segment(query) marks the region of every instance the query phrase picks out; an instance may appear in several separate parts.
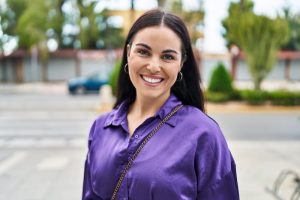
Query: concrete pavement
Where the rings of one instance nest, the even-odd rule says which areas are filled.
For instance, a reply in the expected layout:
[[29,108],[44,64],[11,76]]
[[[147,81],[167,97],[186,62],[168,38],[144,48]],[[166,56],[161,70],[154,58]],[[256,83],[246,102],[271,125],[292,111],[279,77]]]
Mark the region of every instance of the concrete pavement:
[[[75,97],[65,95],[66,91],[64,84],[15,85],[0,86],[0,200],[45,200],[80,199],[82,182],[83,167],[86,151],[86,141],[88,130],[93,120],[101,110],[98,106],[99,98],[95,95],[91,95]],[[270,200],[275,199],[265,188],[271,188],[276,178],[282,170],[289,169],[294,170],[300,173],[300,139],[290,139],[282,140],[277,138],[273,140],[259,139],[250,140],[236,137],[235,134],[231,137],[227,130],[223,132],[228,139],[228,143],[236,162],[240,192],[242,200]],[[296,107],[277,107],[269,106],[265,107],[249,106],[244,104],[230,103],[224,105],[208,104],[207,108],[208,114],[226,117],[238,116],[242,114],[250,114],[254,116],[260,116],[265,113],[269,113],[280,116],[282,114],[291,113],[295,120],[300,119],[300,109]],[[288,200],[293,187],[292,182],[288,182],[279,193]],[[224,122],[221,117],[219,122],[222,128]],[[237,118],[236,123],[240,123]]]

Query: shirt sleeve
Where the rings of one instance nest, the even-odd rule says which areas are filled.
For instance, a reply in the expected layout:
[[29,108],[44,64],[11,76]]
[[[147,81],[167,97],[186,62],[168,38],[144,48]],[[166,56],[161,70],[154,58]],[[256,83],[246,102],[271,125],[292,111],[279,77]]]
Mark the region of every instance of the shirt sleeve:
[[235,166],[235,164],[233,160],[231,167],[232,165],[232,170],[229,172],[220,180],[213,185],[210,186],[210,187],[198,194],[197,199],[198,200],[240,200],[239,196],[237,180]]
[[195,164],[197,177],[197,187],[198,191],[197,196],[197,200],[239,200],[238,183],[237,185],[236,168],[235,163],[226,143],[225,139],[218,125],[215,125],[207,129],[205,133],[201,137],[198,142],[198,145]]
[[89,135],[88,144],[88,151],[85,163],[84,172],[83,188],[82,195],[82,200],[99,200],[100,198],[96,196],[96,195],[93,191],[91,178],[90,165],[90,148],[93,136],[93,134],[95,130],[95,126],[96,122],[95,121],[91,128]]

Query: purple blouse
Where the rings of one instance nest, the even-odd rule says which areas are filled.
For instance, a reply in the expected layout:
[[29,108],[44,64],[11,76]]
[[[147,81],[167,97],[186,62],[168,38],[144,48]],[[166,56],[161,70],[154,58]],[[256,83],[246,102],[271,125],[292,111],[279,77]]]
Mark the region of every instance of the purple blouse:
[[[224,137],[217,123],[198,109],[194,107],[185,105],[161,127],[145,146],[134,161],[121,186],[117,195],[117,199],[121,200],[201,200],[239,200],[239,195],[236,175],[235,164]],[[181,103],[174,94],[167,101],[154,116],[147,119],[136,129],[131,138],[129,135],[127,120],[127,115],[128,105],[124,102],[116,109],[99,117],[92,126],[89,136],[89,149],[86,160],[84,178],[82,200],[109,200],[120,175],[129,160],[143,140],[171,110]]]

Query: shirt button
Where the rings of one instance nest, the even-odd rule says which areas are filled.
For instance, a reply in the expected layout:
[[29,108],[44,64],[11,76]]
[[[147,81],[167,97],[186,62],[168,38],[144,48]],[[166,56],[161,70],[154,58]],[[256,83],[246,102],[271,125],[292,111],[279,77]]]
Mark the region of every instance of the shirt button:
[[139,135],[138,135],[133,136],[137,139],[138,137],[139,139]]

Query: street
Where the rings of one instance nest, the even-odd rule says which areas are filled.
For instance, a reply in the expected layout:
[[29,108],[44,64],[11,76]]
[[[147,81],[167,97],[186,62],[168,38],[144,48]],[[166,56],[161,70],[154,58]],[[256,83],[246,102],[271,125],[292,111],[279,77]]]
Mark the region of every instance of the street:
[[[56,90],[52,88],[51,92],[31,91],[20,92],[15,90],[0,91],[0,200],[44,200],[81,199],[83,168],[86,151],[86,139],[92,122],[99,113],[98,108],[100,100],[97,95],[73,96],[66,94],[65,90],[60,88]],[[286,169],[296,170],[300,174],[300,110],[281,110],[269,112],[261,111],[257,112],[243,111],[216,112],[212,109],[208,113],[220,124],[236,162],[241,200],[270,200],[275,199],[266,191],[266,187],[271,188],[273,183],[280,172]],[[282,193],[288,199],[289,194],[287,190]]]

